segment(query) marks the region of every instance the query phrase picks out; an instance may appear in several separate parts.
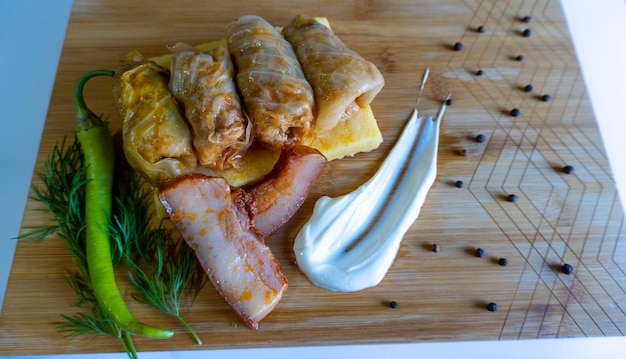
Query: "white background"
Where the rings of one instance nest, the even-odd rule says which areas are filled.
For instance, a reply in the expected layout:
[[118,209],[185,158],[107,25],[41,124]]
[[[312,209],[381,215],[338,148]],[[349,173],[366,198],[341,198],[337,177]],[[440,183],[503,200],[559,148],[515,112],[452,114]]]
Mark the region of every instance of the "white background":
[[[0,134],[0,306],[3,300],[15,246],[14,237],[18,234],[50,97],[72,4],[72,0],[0,0],[0,35],[2,80],[0,84],[0,115],[2,127]],[[561,0],[596,116],[623,203],[626,203],[626,159],[623,155],[626,129],[626,2],[622,0]],[[615,358],[626,351],[626,337],[547,340],[373,345],[330,347],[307,347],[272,349],[238,349],[206,351],[147,353],[139,356],[154,358],[193,358],[200,357],[223,358],[294,358],[344,357],[375,358],[479,358],[483,359],[552,358]],[[79,357],[109,358],[126,358],[126,354],[103,354]],[[46,356],[55,359],[79,356]]]

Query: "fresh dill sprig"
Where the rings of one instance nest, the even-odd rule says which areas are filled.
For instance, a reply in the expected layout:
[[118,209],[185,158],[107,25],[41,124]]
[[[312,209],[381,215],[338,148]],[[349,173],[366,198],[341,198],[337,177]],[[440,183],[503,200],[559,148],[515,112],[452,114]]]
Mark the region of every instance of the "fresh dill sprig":
[[61,315],[64,321],[58,321],[54,323],[57,327],[57,331],[65,334],[64,337],[71,338],[87,334],[102,334],[112,336],[117,338],[122,347],[128,355],[130,359],[137,359],[137,355],[131,335],[122,329],[108,316],[106,311],[101,310],[90,285],[82,274],[78,272],[71,272],[65,269],[65,279],[77,295],[77,299],[74,305],[82,310],[71,316],[65,315]]
[[[55,234],[62,239],[76,259],[78,270],[74,272],[65,269],[65,279],[76,295],[74,306],[83,310],[71,316],[61,315],[64,320],[53,323],[57,326],[57,330],[70,339],[81,335],[95,333],[105,334],[117,338],[130,358],[135,359],[137,355],[131,336],[112,321],[106,311],[102,310],[97,303],[89,278],[85,248],[85,231],[84,218],[86,177],[80,145],[76,138],[68,145],[66,136],[60,144],[56,144],[46,161],[44,170],[38,175],[43,183],[41,187],[33,185],[33,199],[44,204],[52,215],[53,223],[30,227],[27,231],[17,238],[30,242],[43,240],[50,235]],[[120,262],[121,254],[113,255],[114,263]]]
[[[33,199],[44,204],[53,217],[53,223],[24,227],[27,231],[17,238],[29,242],[42,241],[49,236],[56,233],[65,243],[78,262],[80,268],[84,270],[86,275],[87,264],[85,250],[85,223],[84,219],[85,203],[85,185],[87,181],[85,171],[84,162],[79,141],[75,138],[69,145],[65,136],[60,144],[56,143],[45,163],[44,169],[38,176],[42,182],[41,186],[32,185]],[[120,252],[114,251],[112,255],[114,264],[118,263],[122,257]]]
[[116,211],[110,232],[118,248],[123,249],[124,258],[130,269],[129,275],[132,283],[139,290],[139,295],[133,295],[134,299],[141,303],[154,306],[163,312],[176,318],[188,331],[200,346],[202,341],[191,327],[184,319],[181,314],[182,297],[188,286],[198,274],[196,258],[192,248],[180,239],[176,241],[172,234],[172,230],[164,227],[162,222],[152,227],[155,216],[149,205],[152,199],[137,178],[136,173],[129,168],[129,176],[124,182],[125,186],[119,188],[120,192],[116,199]]
[[[176,240],[172,235],[172,230],[165,228],[161,222],[154,225],[154,213],[149,205],[151,200],[135,172],[129,167],[124,173],[128,177],[115,182],[115,204],[109,229],[112,240],[112,258],[115,265],[124,257],[130,268],[130,278],[139,293],[131,296],[141,303],[149,304],[174,317],[187,329],[199,345],[203,343],[188,323],[182,318],[181,309],[182,299],[190,283],[201,283],[205,277],[198,269],[194,251],[180,239]],[[46,162],[44,170],[39,175],[43,185],[33,187],[33,199],[42,203],[53,216],[52,223],[29,227],[18,239],[30,242],[43,240],[54,233],[63,240],[76,260],[78,268],[75,272],[65,269],[65,279],[76,295],[74,306],[82,310],[71,316],[62,315],[63,320],[54,323],[58,331],[71,338],[86,334],[105,334],[117,338],[130,358],[138,357],[130,334],[117,326],[97,303],[89,277],[85,244],[85,185],[87,181],[80,144],[75,137],[71,144],[65,137],[60,144],[56,144]]]
[[28,227],[29,231],[17,238],[29,241],[41,241],[51,234],[67,226],[71,226],[70,222],[76,223],[71,216],[60,216],[69,210],[79,208],[72,212],[82,213],[84,203],[79,203],[84,196],[84,185],[85,178],[83,166],[83,158],[81,154],[79,142],[75,139],[71,144],[67,145],[65,137],[60,144],[55,145],[45,164],[44,170],[37,175],[44,184],[40,187],[33,185],[32,189],[34,194],[33,199],[43,203],[54,216],[57,223]]
[[155,244],[154,252],[162,263],[153,262],[142,269],[137,263],[128,261],[131,271],[130,276],[133,283],[141,294],[132,296],[141,303],[153,305],[164,312],[175,317],[188,331],[196,341],[198,345],[202,345],[202,341],[193,329],[183,318],[180,312],[182,295],[196,272],[197,264],[194,252],[187,244],[179,242],[176,249],[165,254],[165,250],[169,245],[170,238],[167,231],[161,230],[153,230],[151,236]]

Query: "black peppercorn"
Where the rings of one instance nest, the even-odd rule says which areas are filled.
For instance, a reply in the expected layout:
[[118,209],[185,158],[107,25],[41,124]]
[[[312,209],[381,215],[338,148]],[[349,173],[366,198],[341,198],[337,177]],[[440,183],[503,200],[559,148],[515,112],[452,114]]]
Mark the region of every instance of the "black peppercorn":
[[456,42],[454,45],[453,49],[456,51],[459,51],[463,49],[463,44],[460,42]]
[[524,56],[523,55],[519,55],[516,57],[516,61],[522,61],[524,60]]
[[574,270],[572,265],[566,263],[562,265],[561,269],[563,273],[568,275],[572,273],[573,273]]
[[476,30],[476,31],[480,33],[484,33],[486,31],[484,26],[480,25],[482,26],[478,26]]
[[524,16],[522,19],[523,22],[526,23],[530,23],[532,19],[530,16]]
[[510,115],[514,117],[519,117],[517,116],[521,115],[521,111],[518,108],[514,108],[510,111]]
[[564,166],[562,170],[563,170],[563,172],[567,174],[571,174],[575,171],[573,166],[569,165],[565,165],[567,166]]
[[526,37],[530,37],[532,35],[532,31],[531,30],[527,28],[528,29],[525,29],[522,33],[523,36]]
[[477,248],[475,251],[476,256],[480,258],[482,258],[483,257],[485,253],[483,249],[481,248]]
[[542,96],[542,101],[547,102],[551,100],[551,96],[548,94],[546,94]]
[[482,143],[486,141],[486,136],[484,134],[480,134],[476,136],[475,139],[478,143]]
[[518,196],[514,194],[509,194],[507,197],[507,201],[512,202],[517,202],[518,200]]
[[449,98],[447,99],[446,99],[445,103],[447,106],[451,106],[453,104],[453,100]]
[[459,180],[455,182],[455,186],[458,188],[463,188],[464,184],[464,182],[460,180]]
[[395,301],[390,301],[390,303],[389,303],[391,308],[394,309],[396,309],[398,307],[398,303]]
[[440,252],[440,246],[437,244],[433,244],[432,247],[432,251],[436,253]]
[[482,76],[484,74],[483,70],[477,70],[476,73],[477,76]]
[[498,309],[498,307],[496,303],[490,302],[492,303],[488,303],[486,309],[491,312],[496,312]]
[[530,92],[533,91],[533,86],[530,84],[529,84],[525,86],[524,89],[526,92]]
[[501,258],[498,260],[498,264],[501,266],[507,266],[508,264],[508,260],[505,258]]

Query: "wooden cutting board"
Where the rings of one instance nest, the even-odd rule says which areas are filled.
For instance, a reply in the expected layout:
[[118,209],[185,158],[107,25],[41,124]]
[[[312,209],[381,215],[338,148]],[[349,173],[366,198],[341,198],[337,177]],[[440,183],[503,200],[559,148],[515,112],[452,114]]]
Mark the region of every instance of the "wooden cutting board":
[[[181,41],[196,44],[222,38],[227,21],[243,14],[256,14],[281,27],[298,13],[329,17],[332,28],[346,44],[380,67],[387,84],[373,104],[385,142],[377,150],[330,163],[310,197],[292,221],[269,241],[291,283],[283,301],[255,332],[245,327],[209,285],[204,287],[193,302],[187,303],[183,314],[205,342],[198,347],[175,321],[129,300],[132,310],[145,322],[175,328],[177,333],[171,340],[135,339],[139,351],[308,345],[551,338],[624,335],[626,331],[626,239],[624,215],[558,0],[519,1],[394,0],[310,1],[230,1],[221,5],[199,0],[153,3],[137,0],[75,1],[35,169],[38,174],[54,144],[73,132],[74,116],[72,89],[79,75],[90,69],[113,68],[133,49],[152,57],[166,52],[165,46]],[[415,105],[417,91],[425,67],[430,67],[429,81],[420,103],[420,113],[434,115],[449,92],[453,100],[442,123],[437,180],[416,223],[405,237],[394,265],[380,286],[355,293],[334,293],[312,286],[292,262],[291,243],[298,229],[310,214],[314,202],[322,193],[334,196],[353,190],[373,174],[387,153]],[[73,268],[73,261],[60,240],[51,237],[40,244],[18,244],[0,322],[0,351],[4,354],[46,354],[120,351],[117,341],[106,336],[85,336],[68,342],[52,325],[63,314],[74,314],[73,294],[62,277],[62,268]],[[102,79],[91,82],[86,90],[90,107],[110,118],[112,131],[120,128],[112,103],[110,81]],[[23,227],[49,220],[38,204],[28,201]],[[126,296],[133,292],[122,272],[120,284]],[[563,262],[575,267],[572,276],[559,272]],[[496,302],[500,308],[495,314],[484,309],[488,302]],[[483,259],[473,255],[477,246],[486,250]],[[568,175],[560,169],[571,164],[576,172]],[[522,110],[518,118],[508,115],[512,107]],[[497,265],[498,258],[508,258],[508,267]],[[514,203],[505,200],[513,192],[520,199]],[[488,139],[481,144],[473,139],[480,133]],[[454,42],[463,42],[462,51],[453,51]],[[551,102],[541,101],[542,94],[551,94]],[[525,28],[533,30],[530,38],[522,35]],[[453,185],[458,179],[466,184],[462,189]],[[430,250],[435,243],[441,247],[437,254]],[[531,23],[523,23],[521,17],[532,16]],[[389,307],[391,300],[398,302],[396,310]],[[532,83],[532,93],[522,89]],[[485,33],[475,30],[483,24]],[[35,174],[32,183],[41,184]]]

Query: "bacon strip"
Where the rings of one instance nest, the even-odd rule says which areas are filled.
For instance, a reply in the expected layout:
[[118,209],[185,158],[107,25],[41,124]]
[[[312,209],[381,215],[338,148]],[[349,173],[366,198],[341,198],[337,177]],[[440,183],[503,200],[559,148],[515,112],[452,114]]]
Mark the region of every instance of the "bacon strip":
[[163,186],[159,192],[159,197],[174,224],[185,240],[192,248],[211,282],[217,291],[251,329],[258,329],[259,322],[269,314],[279,302],[288,286],[288,282],[272,252],[264,243],[265,239],[289,220],[302,204],[324,167],[326,160],[318,151],[304,146],[286,146],[273,171],[258,185],[248,190],[231,187],[225,179],[198,174],[187,174],[179,177]]
[[195,174],[181,176],[161,189],[159,196],[170,217],[185,240],[193,249],[206,274],[217,291],[251,329],[258,329],[259,322],[269,314],[279,302],[288,286],[288,282],[272,252],[253,232],[245,209],[239,205],[237,190],[233,193],[225,179]]
[[253,225],[259,235],[264,239],[268,237],[276,231],[290,219],[300,207],[306,198],[309,192],[324,168],[326,163],[325,157],[318,151],[306,146],[285,146],[282,151],[280,158],[271,173],[259,184],[248,191],[255,202],[256,213],[253,218]]

